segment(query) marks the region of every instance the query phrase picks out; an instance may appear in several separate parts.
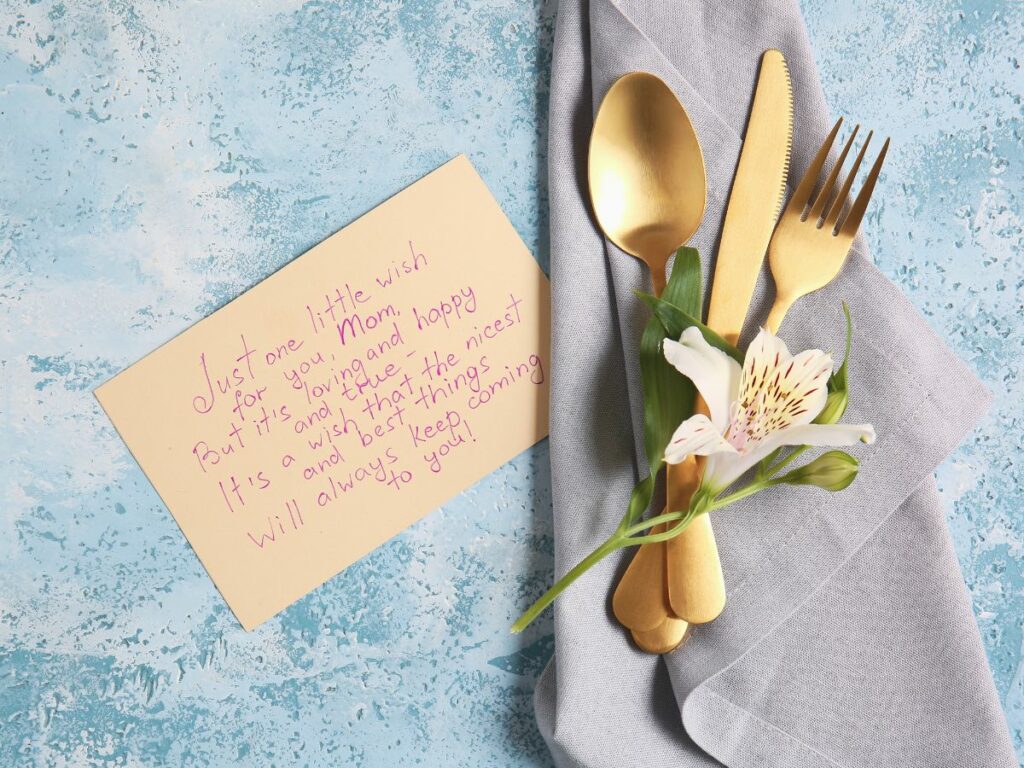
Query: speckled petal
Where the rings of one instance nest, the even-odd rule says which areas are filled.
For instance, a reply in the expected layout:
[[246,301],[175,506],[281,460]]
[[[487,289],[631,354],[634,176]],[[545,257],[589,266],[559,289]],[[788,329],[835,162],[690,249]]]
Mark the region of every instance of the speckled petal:
[[721,451],[735,454],[735,449],[724,439],[719,431],[707,416],[699,414],[691,417],[682,423],[673,435],[665,451],[665,461],[671,464],[679,463],[691,455],[708,455]]

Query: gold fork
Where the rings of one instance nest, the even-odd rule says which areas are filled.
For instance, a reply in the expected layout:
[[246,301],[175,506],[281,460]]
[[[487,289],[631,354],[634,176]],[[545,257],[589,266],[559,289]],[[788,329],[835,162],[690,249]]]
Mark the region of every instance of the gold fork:
[[848,196],[873,134],[869,133],[854,162],[852,169],[833,199],[832,192],[859,129],[859,125],[854,128],[835,164],[825,179],[817,196],[811,204],[811,198],[829,152],[843,122],[841,117],[829,134],[804,175],[783,213],[770,241],[768,255],[771,272],[776,285],[776,299],[768,317],[767,328],[776,333],[788,310],[797,299],[823,287],[838,275],[862,220],[889,146],[887,137],[860,191],[845,217],[840,221]]

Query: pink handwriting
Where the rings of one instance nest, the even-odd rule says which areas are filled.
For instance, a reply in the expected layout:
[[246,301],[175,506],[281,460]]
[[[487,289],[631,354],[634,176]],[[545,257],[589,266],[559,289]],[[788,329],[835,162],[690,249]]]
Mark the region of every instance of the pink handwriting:
[[[249,531],[247,535],[251,542],[262,550],[268,545],[277,541],[279,535],[285,535],[287,530],[285,521],[277,514],[267,516],[266,532],[259,531],[259,540]],[[305,523],[297,501],[293,498],[285,503],[288,520],[293,531],[300,529]]]
[[241,355],[235,358],[235,362],[244,364],[233,368],[222,375],[211,378],[205,353],[201,353],[199,361],[205,384],[205,391],[201,394],[197,394],[192,401],[193,408],[199,413],[204,414],[210,412],[215,404],[217,390],[222,394],[227,394],[232,388],[239,387],[247,381],[255,378],[251,358],[256,350],[249,349],[243,334],[241,340],[243,351]]
[[346,315],[371,300],[372,296],[360,289],[354,289],[347,283],[341,288],[335,288],[333,294],[325,294],[324,303],[319,309],[315,309],[310,305],[306,305],[306,311],[314,333],[318,334],[327,328],[328,323],[338,323],[338,317]]
[[264,356],[265,363],[269,366],[273,366],[278,362],[288,357],[292,353],[296,352],[301,349],[305,342],[294,339],[289,339],[286,343],[279,345],[274,349],[267,351]]
[[424,310],[413,307],[413,315],[420,331],[426,330],[438,323],[442,324],[449,330],[453,321],[460,321],[465,316],[475,313],[478,307],[476,294],[472,287],[468,286],[450,294],[447,298],[439,300],[436,304]]
[[[218,485],[229,512],[234,513],[235,509],[233,502],[242,507],[246,506],[246,497],[243,491],[244,486],[240,484],[235,475],[230,475],[226,486],[223,481],[218,481]],[[270,481],[263,470],[257,472],[255,476],[249,474],[246,479],[249,488],[262,491],[270,487]]]
[[465,349],[469,350],[479,347],[487,341],[495,339],[504,331],[521,324],[521,318],[519,306],[523,301],[509,293],[510,302],[505,308],[505,312],[502,316],[483,326],[474,326],[474,333],[467,337],[465,343]]
[[[345,346],[348,342],[377,329],[384,325],[385,318],[397,318],[401,314],[392,304],[388,304],[366,313],[355,312],[343,318],[336,326],[341,345]],[[399,331],[396,323],[392,323],[395,333]]]
[[388,288],[404,276],[415,273],[428,264],[426,255],[416,250],[413,244],[411,240],[408,242],[411,259],[405,259],[400,261],[394,260],[383,275],[376,278],[376,283],[382,288]]
[[453,451],[461,445],[468,445],[467,436],[472,442],[476,441],[469,423],[460,417],[457,425],[444,432],[447,436],[429,452],[423,454],[423,458],[432,473],[438,474],[442,471],[443,465],[442,461]]
[[492,401],[500,392],[509,388],[514,384],[522,380],[526,380],[536,385],[542,384],[545,379],[543,364],[538,354],[531,354],[526,361],[513,365],[505,364],[500,372],[500,376],[486,384],[468,398],[467,405],[472,410],[476,410]]
[[203,472],[207,473],[207,466],[215,466],[220,463],[222,457],[230,455],[245,448],[245,444],[241,436],[242,426],[231,423],[231,429],[227,434],[229,441],[218,448],[211,447],[206,441],[201,440],[196,442],[191,451],[196,458]]

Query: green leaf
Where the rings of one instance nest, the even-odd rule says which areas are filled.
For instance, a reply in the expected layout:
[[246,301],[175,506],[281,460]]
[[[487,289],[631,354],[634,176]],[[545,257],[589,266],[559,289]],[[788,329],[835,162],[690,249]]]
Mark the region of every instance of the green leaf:
[[626,514],[620,523],[619,532],[625,531],[628,527],[639,519],[648,508],[654,491],[656,474],[658,467],[649,468],[649,474],[636,484],[632,492]]
[[638,297],[651,307],[664,329],[667,337],[678,340],[686,328],[693,326],[699,329],[707,342],[712,346],[724,352],[742,365],[743,361],[743,355],[738,349],[696,318],[699,313],[699,306],[696,314],[690,312],[670,300],[667,295],[660,298],[641,292],[636,292]]
[[829,389],[844,390],[848,390],[848,363],[851,351],[853,326],[849,307],[844,300],[842,306],[846,322],[846,329],[844,358],[843,363],[830,379],[829,384]]
[[844,357],[842,364],[831,376],[827,384],[828,393],[826,403],[820,414],[814,419],[814,423],[823,424],[835,424],[843,417],[849,401],[848,366],[852,343],[852,321],[848,305],[843,301],[842,306],[846,321],[846,335]]
[[[633,493],[624,523],[628,526],[637,520],[648,508],[654,489],[654,479],[659,471],[667,444],[672,434],[682,421],[693,413],[695,393],[692,383],[667,362],[663,355],[662,344],[667,335],[666,329],[658,317],[652,317],[648,322],[641,337],[639,354],[644,403],[644,447],[648,462],[649,477],[639,482]],[[673,269],[663,294],[664,299],[687,313],[699,314],[701,306],[701,276],[699,253],[693,248],[681,248],[676,254]]]

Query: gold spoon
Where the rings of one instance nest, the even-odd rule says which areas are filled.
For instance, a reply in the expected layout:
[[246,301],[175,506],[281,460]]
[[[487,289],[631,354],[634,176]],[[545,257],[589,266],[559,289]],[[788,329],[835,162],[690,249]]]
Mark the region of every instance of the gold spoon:
[[[699,143],[686,111],[670,89],[660,78],[648,73],[635,72],[623,76],[611,86],[598,111],[590,140],[588,173],[591,200],[599,226],[613,244],[644,262],[650,268],[655,294],[660,295],[665,286],[667,261],[693,235],[703,218],[707,194],[704,164]],[[635,642],[649,652],[665,653],[681,643],[688,625],[671,612],[667,595],[667,568],[664,542],[640,546],[613,595],[613,611],[619,622],[632,630]],[[683,508],[690,500],[674,497],[672,477],[666,482],[669,508]],[[691,528],[714,538],[708,523]],[[669,471],[693,473],[693,468],[683,464]]]
[[597,113],[590,142],[588,171],[591,200],[600,226],[606,236],[621,249],[643,261],[650,268],[656,294],[660,295],[665,285],[667,262],[677,249],[690,239],[702,221],[706,200],[706,181],[702,153],[689,117],[675,95],[661,79],[649,73],[635,72],[622,76],[609,89]]

